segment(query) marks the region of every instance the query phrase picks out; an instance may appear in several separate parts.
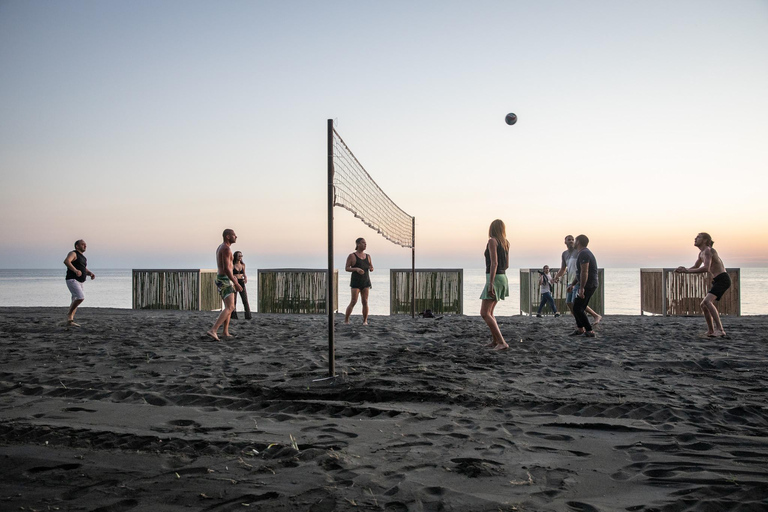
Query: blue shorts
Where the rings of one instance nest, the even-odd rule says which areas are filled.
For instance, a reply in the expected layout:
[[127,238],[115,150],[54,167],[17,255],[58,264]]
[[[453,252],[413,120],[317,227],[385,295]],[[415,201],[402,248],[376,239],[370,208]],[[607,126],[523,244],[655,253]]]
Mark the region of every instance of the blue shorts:
[[578,284],[573,287],[572,291],[566,293],[566,304],[573,304],[574,300],[578,295],[579,284],[578,286]]

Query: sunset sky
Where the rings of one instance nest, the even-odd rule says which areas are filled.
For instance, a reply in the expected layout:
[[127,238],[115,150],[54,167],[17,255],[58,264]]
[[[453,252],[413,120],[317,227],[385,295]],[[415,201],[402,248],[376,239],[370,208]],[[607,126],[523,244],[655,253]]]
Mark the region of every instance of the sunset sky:
[[[0,10],[0,268],[57,268],[77,238],[85,238],[92,268],[211,268],[223,228],[234,227],[240,238],[237,244],[251,268],[326,266],[326,119],[335,119],[338,132],[385,192],[416,220],[417,267],[481,267],[489,223],[503,218],[511,244],[511,267],[558,264],[564,234],[587,234],[601,267],[645,267],[689,265],[695,260],[694,235],[707,230],[728,267],[768,266],[768,2],[758,0],[602,1],[239,1],[74,1],[4,0]],[[410,266],[410,251],[393,245],[341,208],[336,209],[336,262],[340,267],[358,235],[366,238],[375,263],[381,268]],[[514,127],[503,123],[507,111],[520,118]]]

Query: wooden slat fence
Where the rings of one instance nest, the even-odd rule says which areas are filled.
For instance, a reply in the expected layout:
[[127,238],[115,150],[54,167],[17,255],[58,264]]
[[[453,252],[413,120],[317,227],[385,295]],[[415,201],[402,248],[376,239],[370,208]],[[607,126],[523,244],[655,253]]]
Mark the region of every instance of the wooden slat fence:
[[[520,268],[520,309],[521,315],[535,315],[541,301],[541,295],[538,283],[540,269],[524,269]],[[552,294],[559,314],[570,314],[566,301],[567,288],[568,284],[564,276],[553,287]],[[600,315],[604,314],[605,305],[604,288],[604,268],[598,268],[599,287],[593,295],[589,303],[589,307]],[[561,265],[550,266],[550,274],[553,279]],[[541,313],[545,316],[555,315],[547,305]]]
[[[654,314],[668,316],[703,316],[700,303],[711,287],[712,277],[706,273],[676,273],[674,268],[642,268],[641,273],[641,314]],[[740,290],[740,268],[726,268],[732,284],[717,304],[719,314],[741,316]]]
[[[323,269],[258,269],[258,312],[263,313],[309,314],[327,313],[326,306],[326,296],[327,270]],[[333,311],[338,311],[338,273],[337,269],[334,273],[334,286]]]
[[215,284],[216,270],[189,269],[132,269],[132,309],[139,309],[210,310],[221,309],[222,305]]
[[[417,313],[430,309],[435,314],[463,314],[463,269],[415,269],[415,309]],[[412,269],[390,269],[390,315],[411,314],[411,291]]]

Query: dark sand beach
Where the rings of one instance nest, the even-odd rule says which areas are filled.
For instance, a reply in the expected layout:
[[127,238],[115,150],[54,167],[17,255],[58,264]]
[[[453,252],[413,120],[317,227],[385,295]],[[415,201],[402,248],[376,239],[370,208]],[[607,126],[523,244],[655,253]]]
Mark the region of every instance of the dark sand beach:
[[484,347],[491,335],[479,316],[413,320],[409,317],[371,317],[371,325],[337,325],[337,379],[325,380],[328,362],[325,316],[256,315],[252,321],[232,321],[236,339],[216,344],[201,335],[213,323],[216,313],[81,308],[77,315],[81,328],[62,328],[65,308],[0,308],[0,511],[285,511],[605,511],[768,510],[768,317],[725,318],[729,339],[705,338],[703,318],[606,316],[595,339],[569,337],[572,318],[500,317],[500,325],[512,349],[498,353]]

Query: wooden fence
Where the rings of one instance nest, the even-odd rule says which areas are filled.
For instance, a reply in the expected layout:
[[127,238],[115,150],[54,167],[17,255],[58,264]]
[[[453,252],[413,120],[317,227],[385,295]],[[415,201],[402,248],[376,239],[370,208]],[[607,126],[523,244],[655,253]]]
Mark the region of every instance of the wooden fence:
[[[647,313],[668,316],[703,316],[700,305],[711,286],[712,277],[707,273],[676,273],[673,268],[642,268],[641,273],[641,315]],[[730,315],[741,316],[740,289],[740,268],[729,268],[725,270],[729,274],[732,284],[717,304],[720,315]]]
[[209,311],[221,309],[222,305],[215,283],[217,270],[185,269],[132,269],[132,309],[164,309],[187,310],[202,310]]
[[[415,311],[419,313],[429,309],[435,314],[463,314],[463,269],[415,269]],[[412,269],[390,269],[390,315],[411,314],[411,291]]]
[[[258,313],[316,314],[326,313],[327,275],[328,271],[324,269],[258,269]],[[333,311],[338,311],[338,271],[334,270],[334,286]]]
[[[520,314],[535,315],[541,301],[541,295],[538,283],[540,269],[524,269],[520,268]],[[552,294],[559,314],[571,314],[566,304],[566,298],[568,283],[564,275],[558,283],[553,285]],[[590,299],[589,307],[600,315],[604,314],[605,303],[604,294],[604,268],[598,268],[599,287]],[[554,278],[561,265],[550,267],[550,276]],[[545,306],[542,315],[554,315],[549,306]]]

